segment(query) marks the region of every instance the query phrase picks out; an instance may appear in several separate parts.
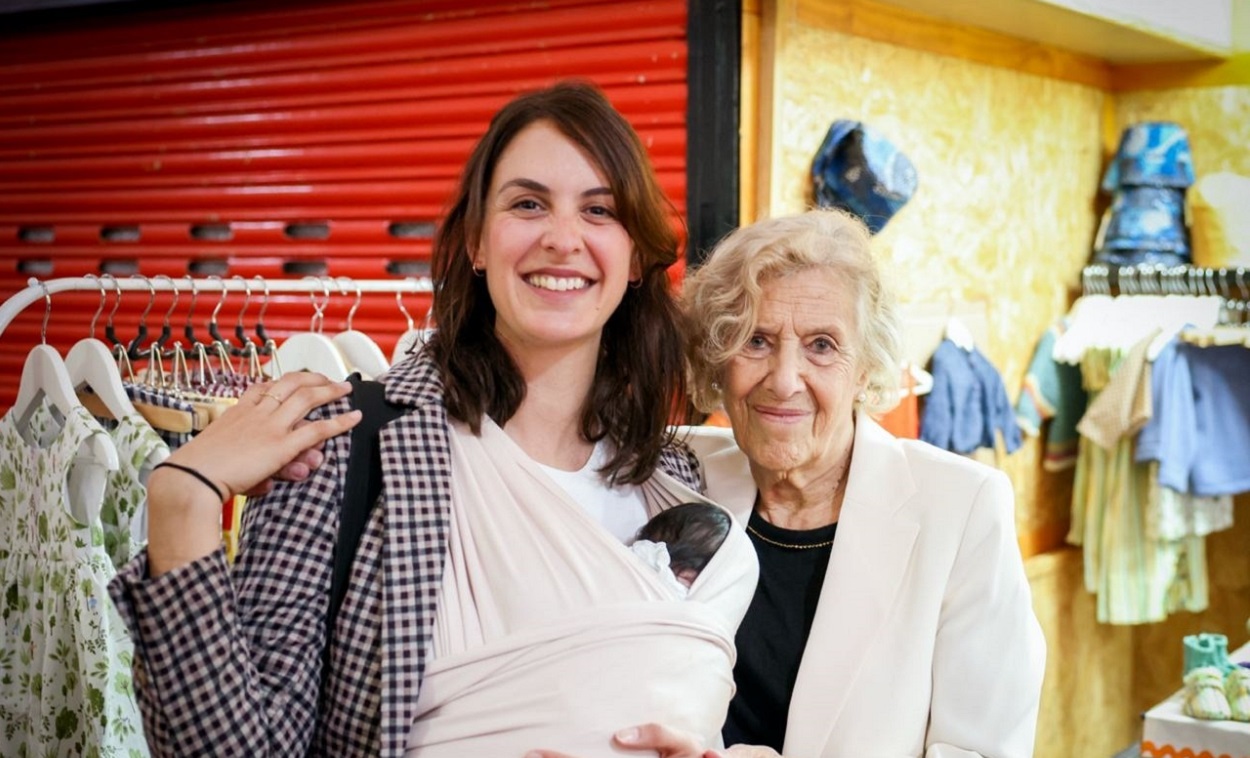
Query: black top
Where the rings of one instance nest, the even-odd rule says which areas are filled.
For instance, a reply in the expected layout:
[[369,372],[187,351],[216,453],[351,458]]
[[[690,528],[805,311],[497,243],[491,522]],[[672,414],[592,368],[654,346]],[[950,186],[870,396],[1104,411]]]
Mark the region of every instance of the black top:
[[755,594],[736,636],[738,656],[734,671],[737,692],[730,704],[723,734],[725,745],[744,744],[770,746],[780,754],[784,742],[790,701],[803,651],[811,628],[829,560],[837,523],[812,530],[795,531],[774,526],[753,512],[748,523],[748,534],[754,545],[759,559],[760,577]]

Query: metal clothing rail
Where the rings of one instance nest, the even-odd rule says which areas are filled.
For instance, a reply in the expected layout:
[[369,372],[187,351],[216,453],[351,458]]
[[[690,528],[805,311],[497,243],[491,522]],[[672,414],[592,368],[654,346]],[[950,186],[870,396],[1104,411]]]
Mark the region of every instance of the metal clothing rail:
[[427,277],[413,277],[402,279],[360,280],[343,277],[308,277],[296,280],[290,279],[271,280],[261,277],[224,279],[219,277],[205,278],[136,277],[120,278],[105,277],[67,277],[42,281],[33,277],[28,280],[28,286],[0,304],[0,335],[24,309],[59,293],[74,291],[107,292],[128,291],[189,293],[193,288],[196,293],[230,292],[249,293],[254,296],[266,291],[271,294],[280,293],[332,294],[345,293],[433,293],[433,281]]

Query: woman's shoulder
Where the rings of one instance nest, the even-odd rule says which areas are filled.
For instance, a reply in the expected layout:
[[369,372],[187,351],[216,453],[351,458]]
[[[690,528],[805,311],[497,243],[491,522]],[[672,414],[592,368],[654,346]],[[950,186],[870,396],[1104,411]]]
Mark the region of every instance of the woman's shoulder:
[[444,397],[444,384],[438,366],[429,353],[424,349],[396,363],[377,379],[384,384],[387,401],[400,405],[417,406],[433,404],[441,405]]
[[704,478],[702,466],[699,459],[689,445],[679,437],[675,437],[661,449],[658,466],[661,470],[681,481],[692,489],[701,493],[706,492],[706,484]]
[[1002,471],[986,464],[918,440],[896,438],[880,428],[862,428],[857,436],[852,467],[871,473],[876,486],[911,494],[904,498],[928,518],[953,518],[960,522],[969,508],[1002,514],[1004,503],[1009,516],[1013,499],[1010,481]]

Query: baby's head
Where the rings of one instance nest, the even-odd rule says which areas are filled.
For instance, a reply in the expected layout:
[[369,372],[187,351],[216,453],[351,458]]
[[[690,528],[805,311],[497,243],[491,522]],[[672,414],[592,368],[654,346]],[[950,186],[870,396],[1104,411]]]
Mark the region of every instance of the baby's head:
[[670,559],[670,568],[679,580],[689,588],[728,535],[731,523],[729,514],[722,508],[705,503],[692,502],[680,504],[663,511],[644,524],[636,538],[665,543]]

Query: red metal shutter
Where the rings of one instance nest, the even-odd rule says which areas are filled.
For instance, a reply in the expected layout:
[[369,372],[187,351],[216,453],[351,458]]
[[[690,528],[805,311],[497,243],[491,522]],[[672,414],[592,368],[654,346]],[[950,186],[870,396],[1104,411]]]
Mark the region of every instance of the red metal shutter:
[[[685,214],[687,0],[613,1],[385,0],[377,2],[229,3],[123,14],[21,34],[0,31],[0,297],[8,297],[33,276],[44,278],[110,271],[177,277],[225,268],[225,276],[301,276],[298,262],[325,262],[329,275],[382,279],[428,259],[430,236],[470,147],[496,109],[518,92],[571,76],[596,81],[641,133],[671,201]],[[32,306],[0,338],[0,409],[11,404],[25,354],[38,340],[42,309]],[[55,297],[47,341],[63,350],[86,335],[100,294],[74,293]],[[367,295],[354,325],[375,335],[385,350],[406,325],[392,297]],[[313,309],[300,297],[273,298],[264,320],[275,335],[306,328]],[[117,316],[121,336],[131,336],[149,298],[127,292]],[[332,298],[325,330],[336,331],[355,295]],[[162,293],[147,321],[154,328],[173,302]],[[243,300],[231,296],[218,318],[229,326]],[[202,324],[216,297],[201,296],[195,317]],[[428,304],[414,297],[405,306],[418,318]],[[185,295],[173,318],[184,319],[188,305]]]

